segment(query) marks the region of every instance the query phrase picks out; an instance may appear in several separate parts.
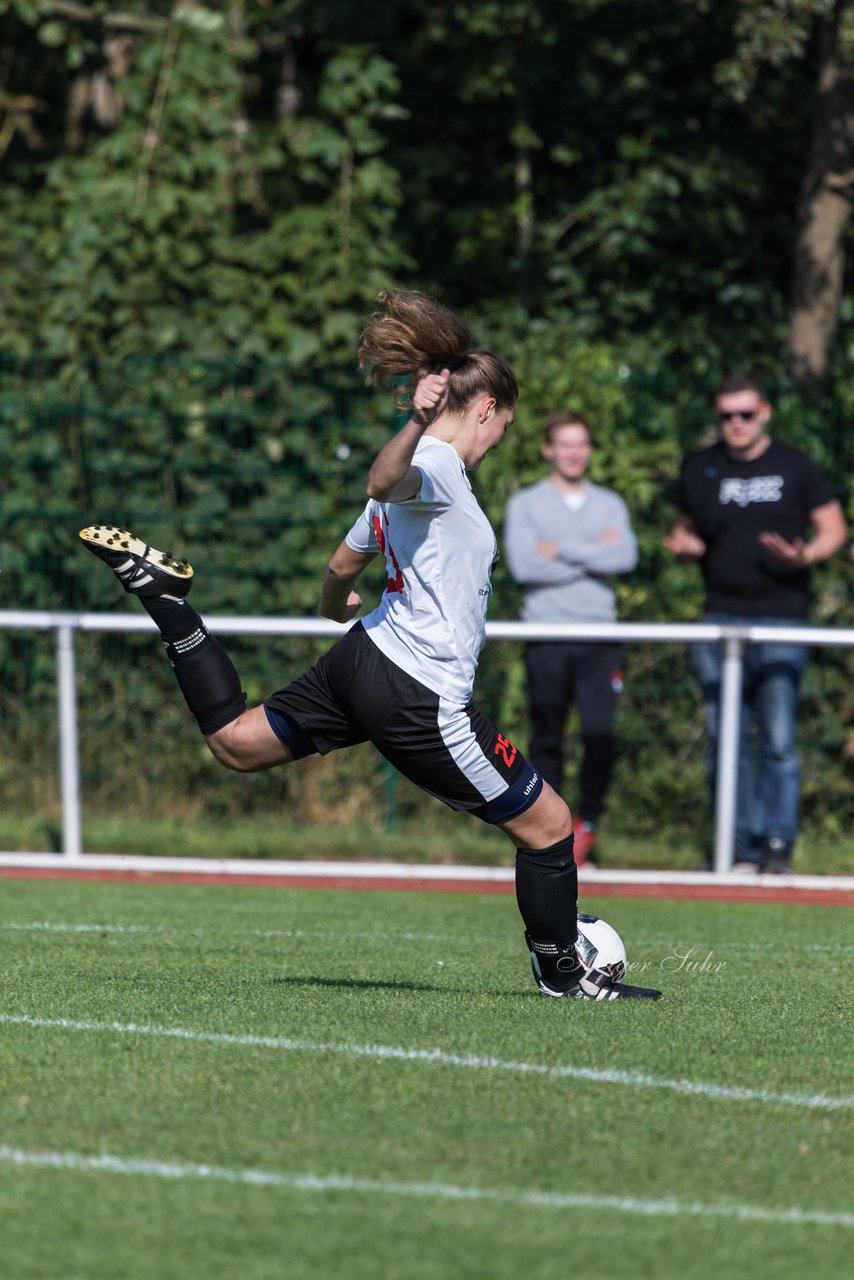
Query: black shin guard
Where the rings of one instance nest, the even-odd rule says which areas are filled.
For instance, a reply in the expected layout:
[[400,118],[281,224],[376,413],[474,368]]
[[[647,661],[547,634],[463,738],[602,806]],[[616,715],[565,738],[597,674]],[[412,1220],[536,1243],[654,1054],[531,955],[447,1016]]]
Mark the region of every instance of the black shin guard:
[[242,714],[246,707],[246,695],[241,689],[238,674],[230,659],[218,641],[211,637],[199,615],[184,601],[176,601],[166,597],[152,597],[141,601],[159,628],[165,649],[189,709],[198,722],[201,732],[206,736],[219,730]]
[[201,732],[206,736],[214,733],[243,714],[246,708],[246,693],[241,690],[239,677],[230,659],[218,641],[212,638],[205,630],[203,637],[191,651],[172,660],[171,652],[172,644],[166,645],[180,687],[190,710],[198,722]]
[[519,910],[526,927],[526,941],[531,952],[535,973],[560,990],[567,990],[577,982],[581,972],[575,951],[577,928],[577,873],[573,853],[573,837],[571,833],[567,838],[544,850],[516,849],[516,894]]
[[516,894],[519,910],[528,932],[532,937],[550,939],[563,946],[574,945],[577,929],[577,871],[573,854],[574,839],[571,835],[551,847],[542,850],[516,849]]

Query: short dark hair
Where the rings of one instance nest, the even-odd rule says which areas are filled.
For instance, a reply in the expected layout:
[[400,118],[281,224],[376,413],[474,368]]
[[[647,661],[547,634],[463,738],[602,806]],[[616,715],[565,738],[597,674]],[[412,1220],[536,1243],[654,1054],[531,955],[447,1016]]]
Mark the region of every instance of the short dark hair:
[[551,413],[544,424],[544,439],[547,444],[551,444],[554,431],[563,426],[581,426],[586,430],[591,447],[594,446],[593,434],[587,421],[577,412],[570,410],[562,410]]
[[763,401],[767,401],[766,391],[762,382],[752,375],[737,372],[724,377],[716,388],[714,394],[715,399],[723,395],[730,395],[745,391],[754,391]]

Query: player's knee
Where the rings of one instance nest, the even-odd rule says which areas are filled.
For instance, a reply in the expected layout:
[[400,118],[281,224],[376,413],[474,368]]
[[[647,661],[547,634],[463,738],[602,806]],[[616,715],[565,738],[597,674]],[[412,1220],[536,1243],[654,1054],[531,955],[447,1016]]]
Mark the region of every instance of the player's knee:
[[550,788],[549,806],[542,818],[543,828],[542,838],[546,846],[560,841],[566,838],[572,830],[572,816],[568,805],[554,789]]
[[239,735],[232,731],[233,726],[229,725],[206,738],[206,744],[216,760],[227,769],[237,772],[251,772],[255,767],[254,763],[241,740]]
[[518,846],[534,850],[548,848],[566,839],[572,830],[572,819],[570,809],[564,800],[548,783],[544,783],[543,788],[533,805],[509,822],[500,824],[502,828]]

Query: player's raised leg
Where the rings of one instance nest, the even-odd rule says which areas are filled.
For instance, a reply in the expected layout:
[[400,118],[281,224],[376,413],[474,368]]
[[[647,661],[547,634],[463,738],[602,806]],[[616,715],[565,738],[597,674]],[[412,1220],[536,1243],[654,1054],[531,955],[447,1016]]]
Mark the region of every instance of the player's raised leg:
[[125,591],[138,597],[160,631],[162,642],[190,711],[194,715],[212,753],[226,767],[242,772],[257,771],[288,762],[292,755],[270,727],[262,707],[246,710],[246,697],[233,664],[221,645],[208,631],[201,618],[185,599],[194,581],[193,569],[187,561],[157,550],[127,530],[107,525],[92,525],[81,530],[80,537],[86,547],[112,569]]

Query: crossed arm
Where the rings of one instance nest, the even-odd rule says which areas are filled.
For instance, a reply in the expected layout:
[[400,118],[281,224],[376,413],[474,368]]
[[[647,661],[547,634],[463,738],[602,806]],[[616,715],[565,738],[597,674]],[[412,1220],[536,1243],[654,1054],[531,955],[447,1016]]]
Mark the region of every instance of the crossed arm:
[[509,502],[505,520],[504,541],[510,571],[515,580],[527,586],[568,586],[586,574],[608,575],[632,571],[637,562],[637,543],[626,513],[614,510],[611,524],[594,537],[581,541],[571,536],[546,540],[540,536],[535,510],[526,494]]

